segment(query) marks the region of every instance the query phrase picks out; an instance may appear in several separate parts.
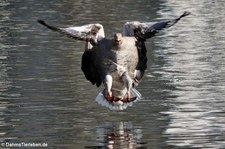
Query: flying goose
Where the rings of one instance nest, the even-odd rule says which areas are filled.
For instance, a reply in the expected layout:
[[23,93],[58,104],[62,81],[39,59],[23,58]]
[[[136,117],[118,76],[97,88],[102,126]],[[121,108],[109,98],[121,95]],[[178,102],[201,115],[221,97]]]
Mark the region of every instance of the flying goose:
[[123,27],[123,33],[115,33],[113,38],[107,38],[105,37],[103,25],[97,23],[95,24],[90,24],[77,27],[67,27],[65,28],[52,26],[47,24],[44,20],[38,20],[39,23],[54,31],[56,31],[73,39],[78,40],[85,41],[86,44],[84,54],[83,52],[81,68],[87,80],[98,87],[102,84],[104,85],[104,89],[100,92],[96,98],[96,101],[100,104],[114,110],[121,110],[125,109],[139,99],[142,98],[141,95],[135,88],[138,84],[142,78],[147,67],[147,57],[146,55],[147,51],[145,45],[145,41],[153,36],[161,30],[172,26],[178,22],[181,18],[186,16],[190,14],[189,12],[184,12],[182,15],[175,19],[160,22],[156,23],[146,22],[140,22],[136,21],[130,22],[126,22]]

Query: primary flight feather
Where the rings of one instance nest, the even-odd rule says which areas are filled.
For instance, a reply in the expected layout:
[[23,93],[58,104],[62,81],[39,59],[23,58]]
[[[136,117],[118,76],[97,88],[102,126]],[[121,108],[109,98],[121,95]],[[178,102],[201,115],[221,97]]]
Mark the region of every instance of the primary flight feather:
[[85,50],[82,57],[82,64],[81,68],[84,73],[85,77],[94,85],[98,87],[102,84],[104,85],[104,90],[100,92],[96,98],[96,101],[102,105],[114,110],[121,110],[125,109],[130,106],[136,101],[141,98],[141,95],[135,88],[138,84],[142,78],[147,67],[147,51],[144,42],[148,39],[152,37],[161,30],[172,26],[178,22],[181,18],[186,16],[190,14],[189,12],[184,12],[182,15],[175,19],[160,22],[152,24],[151,22],[137,22],[139,21],[128,22],[124,24],[122,33],[115,33],[113,38],[106,38],[105,35],[103,25],[97,23],[95,24],[88,24],[83,26],[62,28],[49,25],[43,20],[38,20],[39,23],[45,26],[51,30],[58,32],[71,38],[76,40],[80,40],[86,42]]

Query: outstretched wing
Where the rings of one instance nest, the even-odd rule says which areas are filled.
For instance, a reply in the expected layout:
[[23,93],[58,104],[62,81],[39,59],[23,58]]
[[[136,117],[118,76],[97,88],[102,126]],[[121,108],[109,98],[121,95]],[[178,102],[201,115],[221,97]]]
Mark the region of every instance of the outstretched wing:
[[159,22],[154,24],[150,22],[143,22],[143,23],[136,21],[132,22],[128,22],[124,24],[123,29],[123,36],[135,36],[137,40],[136,44],[138,51],[139,59],[138,64],[136,68],[136,72],[135,81],[138,83],[143,76],[145,71],[147,67],[147,52],[144,41],[152,37],[161,30],[168,28],[172,26],[178,22],[181,18],[186,16],[190,14],[190,12],[184,12],[182,15],[175,19],[166,21]]
[[49,25],[44,21],[42,20],[38,20],[39,23],[45,26],[51,30],[56,31],[73,39],[78,40],[90,42],[93,44],[94,43],[96,43],[99,38],[103,38],[105,37],[104,30],[103,26],[100,24],[90,24],[77,27],[71,27],[65,28],[57,27]]
[[135,21],[133,22],[128,22],[124,24],[123,29],[123,35],[126,36],[135,36],[136,38],[140,38],[144,40],[145,40],[152,37],[161,30],[168,28],[174,25],[175,24],[182,18],[189,15],[191,13],[185,11],[182,15],[177,18],[172,20],[164,21],[153,24],[149,22],[143,22],[143,23]]
[[145,44],[143,40],[137,40],[136,43],[137,48],[138,52],[138,56],[139,58],[138,63],[136,67],[135,81],[138,85],[139,82],[142,78],[144,74],[146,69],[147,69],[147,50],[145,46]]
[[96,50],[92,48],[93,49],[86,49],[84,53],[83,54],[81,64],[81,68],[87,80],[89,80],[92,84],[97,86],[98,88],[101,85],[102,81],[100,74],[98,71],[98,69],[95,63],[96,59]]
[[65,28],[57,27],[49,25],[45,22],[41,20],[38,20],[39,23],[45,26],[51,30],[58,32],[71,38],[77,40],[85,41],[86,43],[85,50],[83,54],[82,59],[81,68],[87,80],[89,80],[94,86],[94,84],[98,87],[100,86],[102,81],[100,75],[97,70],[95,63],[94,63],[96,58],[95,53],[96,52],[94,47],[98,40],[105,38],[104,29],[102,25],[100,24],[90,24],[77,27],[71,27]]

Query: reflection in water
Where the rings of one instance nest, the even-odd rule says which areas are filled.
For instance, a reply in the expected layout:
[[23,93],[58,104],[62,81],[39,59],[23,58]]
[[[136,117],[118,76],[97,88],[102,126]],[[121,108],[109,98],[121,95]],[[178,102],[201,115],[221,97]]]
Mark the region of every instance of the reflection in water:
[[[97,139],[97,143],[98,141],[99,143],[98,147],[110,149],[124,148],[128,149],[142,149],[146,148],[144,143],[142,141],[141,143],[142,133],[142,129],[140,128],[134,128],[131,122],[120,122],[116,123],[105,123],[104,125],[100,126],[98,126],[96,130],[97,136],[96,134]],[[97,146],[86,146],[86,148],[94,148]]]
[[[50,148],[60,148],[77,149],[85,147],[92,148],[121,148],[125,147],[142,148],[225,148],[225,111],[224,107],[225,87],[225,54],[224,50],[225,44],[225,37],[224,30],[225,22],[224,13],[225,4],[222,0],[182,1],[173,0],[147,1],[107,1],[101,0],[97,1],[91,0],[85,1],[69,0],[40,1],[30,0],[26,2],[19,0],[0,0],[0,116],[0,142],[46,142]],[[145,44],[148,49],[149,67],[143,81],[138,88],[145,98],[132,108],[121,112],[108,111],[95,103],[93,98],[99,90],[86,81],[80,69],[80,59],[84,49],[83,44],[48,32],[36,23],[37,19],[49,20],[53,23],[60,24],[79,24],[96,23],[96,20],[107,28],[108,35],[121,31],[121,26],[124,22],[136,20],[143,21],[156,21],[166,18],[173,18],[185,10],[191,11],[192,15],[178,23],[175,27],[167,30]]]

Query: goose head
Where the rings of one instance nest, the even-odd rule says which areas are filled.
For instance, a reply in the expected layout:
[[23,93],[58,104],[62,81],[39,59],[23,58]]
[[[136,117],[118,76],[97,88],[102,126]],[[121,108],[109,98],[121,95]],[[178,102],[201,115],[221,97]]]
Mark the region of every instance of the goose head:
[[116,33],[114,36],[114,41],[116,46],[120,46],[122,43],[122,34],[120,33]]

